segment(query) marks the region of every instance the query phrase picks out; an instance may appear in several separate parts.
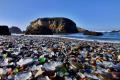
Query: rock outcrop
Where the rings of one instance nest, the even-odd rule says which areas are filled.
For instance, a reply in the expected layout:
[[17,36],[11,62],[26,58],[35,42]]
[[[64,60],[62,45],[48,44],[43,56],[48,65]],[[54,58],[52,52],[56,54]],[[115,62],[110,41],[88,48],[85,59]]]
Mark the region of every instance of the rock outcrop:
[[26,33],[27,34],[34,34],[32,35],[37,34],[39,35],[44,34],[56,34],[71,33],[77,33],[78,31],[75,23],[71,20],[67,18],[57,17],[55,18],[39,18],[36,20],[32,22],[31,23],[27,28]]
[[35,35],[52,35],[54,33],[46,26],[37,26],[33,27],[30,27],[26,32],[26,34]]
[[110,31],[113,32],[120,32],[120,30],[112,30],[114,31]]
[[89,31],[87,30],[83,32],[84,35],[88,35],[97,36],[102,36],[104,34],[100,32]]
[[3,26],[5,25],[1,26],[0,24],[0,35],[11,35],[11,34],[9,30],[8,26]]
[[82,28],[78,28],[78,32],[80,33],[84,33],[85,31],[89,31],[87,30]]
[[11,31],[9,32],[18,34],[22,33],[21,29],[17,27],[14,26],[8,29]]
[[78,28],[78,32],[81,33],[85,34],[83,35],[87,35],[98,36],[102,36],[104,34],[101,32],[90,31],[82,28]]

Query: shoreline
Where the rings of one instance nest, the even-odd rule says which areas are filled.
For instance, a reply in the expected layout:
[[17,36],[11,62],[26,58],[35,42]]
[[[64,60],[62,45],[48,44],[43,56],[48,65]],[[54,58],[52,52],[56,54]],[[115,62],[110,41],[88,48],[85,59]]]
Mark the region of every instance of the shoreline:
[[12,36],[16,35],[14,36],[21,36],[22,35],[27,36],[40,37],[51,37],[62,38],[66,39],[64,38],[69,39],[78,40],[83,41],[87,41],[98,42],[102,43],[100,42],[105,43],[118,43],[119,45],[120,41],[116,41],[108,40],[100,40],[88,39],[81,39],[77,38],[65,37],[65,35],[30,35],[18,34],[17,35],[15,34]]
[[65,38],[77,40],[86,41],[98,42],[103,43],[118,43],[119,45],[120,41],[114,41],[102,40],[98,40],[86,39],[82,39],[74,38],[66,37],[62,37],[60,38]]

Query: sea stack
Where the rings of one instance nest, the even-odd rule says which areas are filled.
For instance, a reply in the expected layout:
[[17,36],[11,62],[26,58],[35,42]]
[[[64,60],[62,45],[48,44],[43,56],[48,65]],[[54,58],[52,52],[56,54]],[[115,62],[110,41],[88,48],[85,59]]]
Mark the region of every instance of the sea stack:
[[30,35],[28,34],[33,35],[37,35],[50,34],[50,35],[53,34],[57,34],[72,33],[77,33],[78,32],[75,22],[74,22],[71,20],[67,18],[60,17],[57,17],[53,18],[39,18],[36,20],[30,23],[31,24],[27,27],[26,34]]

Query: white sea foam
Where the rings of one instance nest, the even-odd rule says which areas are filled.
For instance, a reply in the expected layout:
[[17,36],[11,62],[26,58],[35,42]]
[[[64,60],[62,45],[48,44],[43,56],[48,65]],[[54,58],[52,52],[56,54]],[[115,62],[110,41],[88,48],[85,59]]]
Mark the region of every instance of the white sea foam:
[[120,41],[116,41],[108,40],[100,40],[88,39],[82,39],[78,38],[66,37],[62,37],[60,38],[65,38],[78,40],[91,41],[103,42],[110,43],[120,43]]

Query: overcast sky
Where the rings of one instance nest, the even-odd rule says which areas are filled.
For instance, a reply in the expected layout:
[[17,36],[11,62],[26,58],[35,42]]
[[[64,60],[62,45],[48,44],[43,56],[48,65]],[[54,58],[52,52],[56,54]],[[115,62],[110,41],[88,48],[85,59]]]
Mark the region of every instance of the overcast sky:
[[27,25],[29,25],[31,21],[32,21],[40,17],[64,17],[72,19],[75,23],[76,21],[77,26],[80,27],[91,30],[96,31],[109,31],[115,29],[120,29],[120,0],[0,0],[0,25],[8,25],[9,27],[12,26],[17,26],[20,28],[25,30]]

